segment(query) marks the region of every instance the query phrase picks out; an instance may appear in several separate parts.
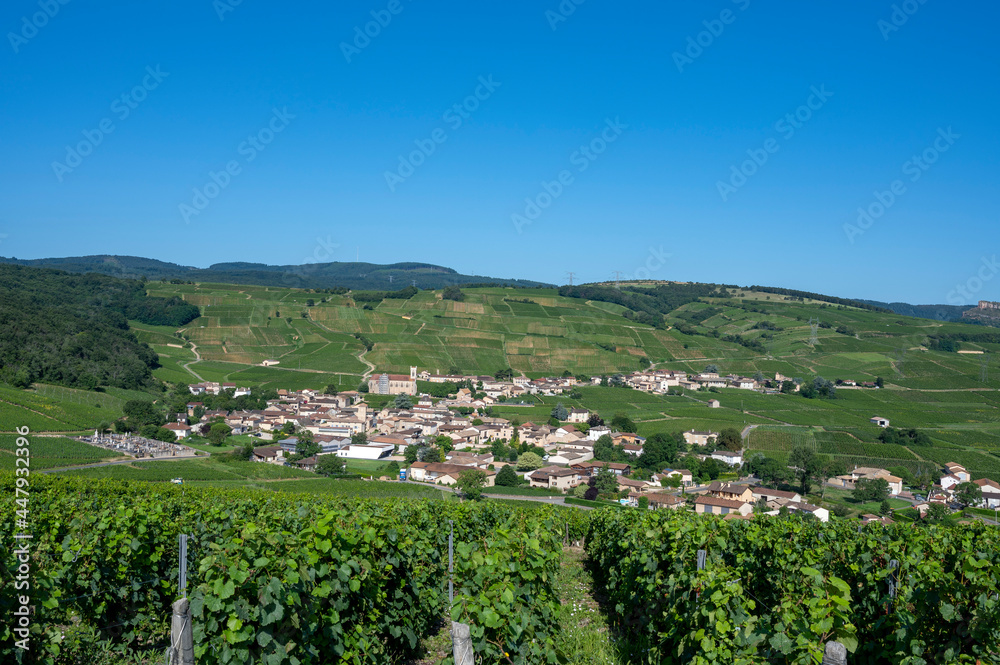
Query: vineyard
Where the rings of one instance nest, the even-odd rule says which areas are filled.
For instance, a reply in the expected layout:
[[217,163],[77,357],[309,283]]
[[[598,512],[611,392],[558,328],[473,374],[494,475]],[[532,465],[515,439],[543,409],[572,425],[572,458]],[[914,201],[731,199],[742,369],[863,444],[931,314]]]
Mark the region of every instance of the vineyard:
[[[838,640],[850,651],[849,662],[905,664],[997,662],[1000,655],[1000,539],[996,529],[980,525],[918,529],[903,525],[858,527],[856,523],[785,520],[723,521],[674,512],[598,511],[592,517],[586,545],[598,585],[607,598],[606,612],[613,620],[615,629],[630,636],[632,662],[735,663],[820,663],[827,641]],[[699,551],[704,551],[704,562],[699,566]]]
[[[299,664],[400,662],[417,655],[422,639],[438,632],[448,617],[473,625],[475,652],[487,663],[556,663],[561,658],[555,647],[560,603],[552,585],[558,572],[562,538],[583,536],[583,512],[539,508],[527,510],[491,503],[347,500],[217,489],[207,490],[33,476],[31,487],[32,653],[43,663],[92,662],[98,642],[109,641],[147,650],[160,663],[169,633],[170,603],[178,597],[178,534],[190,534],[188,596],[192,601],[197,663],[211,665],[235,663]],[[9,618],[18,604],[9,581],[16,576],[17,560],[11,549],[15,530],[14,476],[0,477],[3,495],[0,527],[5,580],[0,609]],[[0,629],[0,662],[21,663],[9,623]],[[448,532],[453,521],[455,542],[454,603],[448,605]]]

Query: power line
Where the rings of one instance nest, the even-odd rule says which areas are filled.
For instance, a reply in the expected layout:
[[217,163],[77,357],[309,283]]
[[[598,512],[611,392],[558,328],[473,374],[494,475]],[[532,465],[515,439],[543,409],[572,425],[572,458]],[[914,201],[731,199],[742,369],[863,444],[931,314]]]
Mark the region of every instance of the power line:
[[571,271],[568,271],[567,273],[569,277],[569,285],[571,286],[573,285],[573,281],[576,273]]

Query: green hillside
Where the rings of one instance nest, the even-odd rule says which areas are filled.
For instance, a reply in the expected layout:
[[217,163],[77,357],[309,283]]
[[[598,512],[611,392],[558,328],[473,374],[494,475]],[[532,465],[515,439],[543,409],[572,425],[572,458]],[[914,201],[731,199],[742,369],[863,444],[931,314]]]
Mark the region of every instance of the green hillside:
[[[790,376],[874,380],[877,375],[903,389],[979,389],[1000,387],[1000,373],[980,381],[984,356],[925,350],[930,337],[963,333],[980,334],[988,328],[914,318],[813,301],[800,302],[785,296],[733,290],[734,298],[701,298],[670,311],[661,329],[621,316],[629,310],[613,303],[559,296],[554,289],[465,288],[463,302],[442,299],[441,292],[422,291],[410,299],[389,299],[369,304],[351,297],[289,289],[208,284],[184,285],[149,283],[150,295],[178,296],[202,309],[202,317],[185,326],[182,334],[195,345],[204,362],[193,366],[201,374],[234,376],[243,366],[278,358],[281,368],[361,375],[367,368],[357,357],[365,346],[355,335],[374,341],[374,348],[364,356],[380,370],[406,372],[411,365],[433,372],[455,370],[490,374],[507,366],[533,377],[568,371],[592,375],[639,370],[644,358],[662,368],[698,370],[713,362],[725,372],[783,374]],[[163,373],[177,374],[172,362],[194,360],[193,352],[166,345],[184,343],[175,336],[177,329],[135,325],[140,337],[165,356]],[[253,369],[244,378],[247,382],[266,380],[279,370]],[[997,351],[1000,344],[963,342],[962,350]],[[811,318],[818,322],[815,344],[811,344]]]
[[[149,296],[176,297],[199,308],[202,316],[181,327],[130,323],[137,338],[153,347],[161,366],[152,373],[163,381],[188,383],[203,379],[274,388],[323,388],[331,383],[352,390],[370,370],[406,373],[411,365],[425,371],[491,374],[507,367],[531,377],[563,374],[609,375],[642,369],[645,365],[696,372],[713,363],[723,373],[837,380],[884,381],[885,390],[839,389],[833,401],[731,389],[680,396],[650,395],[627,389],[583,388],[579,397],[535,398],[534,406],[496,406],[499,415],[545,422],[556,403],[592,409],[607,419],[622,411],[638,423],[640,434],[759,425],[749,436],[749,448],[782,458],[794,442],[807,442],[850,463],[895,466],[915,470],[953,460],[966,464],[975,475],[1000,476],[1000,373],[993,359],[1000,344],[991,328],[916,318],[791,295],[724,287],[656,286],[668,295],[645,301],[641,312],[611,302],[563,296],[554,289],[466,288],[461,301],[443,299],[441,291],[420,291],[407,300],[364,293],[336,294],[270,287],[149,282]],[[0,429],[7,431],[24,422],[37,431],[79,431],[119,417],[125,394],[88,392],[42,385],[33,391],[0,390]],[[929,435],[935,446],[909,449],[875,443],[877,429],[867,421],[873,414],[889,418],[895,427],[920,429]],[[708,398],[719,398],[722,408],[707,409]],[[599,289],[587,291],[592,297],[611,298]],[[263,360],[278,360],[277,367],[260,366]],[[624,303],[634,297],[625,288],[620,299]]]

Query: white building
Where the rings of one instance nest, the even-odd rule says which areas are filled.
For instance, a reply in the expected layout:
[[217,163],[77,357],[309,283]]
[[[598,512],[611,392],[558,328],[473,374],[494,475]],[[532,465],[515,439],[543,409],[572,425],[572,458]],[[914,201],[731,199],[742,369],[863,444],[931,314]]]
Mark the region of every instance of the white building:
[[365,444],[363,445],[349,445],[339,449],[336,453],[338,457],[354,459],[362,459],[375,460],[392,455],[396,447],[390,444]]

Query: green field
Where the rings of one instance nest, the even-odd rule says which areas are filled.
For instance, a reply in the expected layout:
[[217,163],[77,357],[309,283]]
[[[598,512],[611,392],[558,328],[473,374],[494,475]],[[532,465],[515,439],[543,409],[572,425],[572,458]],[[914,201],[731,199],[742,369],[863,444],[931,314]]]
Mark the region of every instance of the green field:
[[[839,389],[837,400],[805,399],[798,395],[769,395],[733,389],[666,397],[622,389],[584,387],[578,400],[567,396],[534,398],[531,406],[497,405],[497,415],[544,423],[555,403],[590,408],[607,420],[621,411],[638,423],[640,434],[761,425],[751,436],[750,447],[781,458],[795,441],[804,441],[853,465],[873,461],[915,469],[945,461],[967,461],[973,473],[1000,478],[1000,425],[1000,373],[994,366],[999,344],[964,345],[988,351],[982,357],[927,350],[927,334],[981,332],[987,328],[913,318],[812,301],[796,302],[782,296],[739,290],[730,298],[708,298],[679,307],[667,316],[668,324],[688,323],[697,334],[683,334],[675,328],[658,329],[624,318],[620,305],[558,296],[555,289],[469,288],[462,303],[442,299],[440,292],[423,291],[408,300],[390,298],[369,306],[345,296],[274,287],[149,283],[151,295],[178,296],[200,307],[203,315],[181,329],[133,324],[136,334],[159,353],[162,366],[154,374],[167,381],[193,382],[198,378],[271,388],[322,388],[331,383],[353,390],[371,362],[379,371],[408,372],[410,365],[433,372],[490,373],[508,366],[531,377],[561,374],[564,370],[591,375],[634,371],[647,359],[659,368],[696,372],[713,363],[723,373],[792,377],[886,381],[884,390]],[[124,400],[138,396],[114,391],[90,393],[49,386],[28,392],[0,386],[0,432],[27,424],[34,431],[70,432],[87,430],[120,416]],[[873,415],[887,416],[895,427],[923,429],[935,444],[926,452],[876,443],[878,429],[868,422]],[[725,339],[729,334],[759,340],[766,350],[762,353]],[[822,322],[813,344],[810,320]],[[721,409],[708,409],[709,397],[720,399]],[[264,359],[278,359],[277,367],[259,366]],[[362,338],[375,344],[366,353]]]
[[[96,463],[111,459],[121,458],[114,453],[88,444],[61,437],[40,437],[28,435],[29,470],[41,470]],[[14,470],[17,466],[15,453],[17,436],[12,434],[0,434],[0,470]]]
[[181,478],[185,481],[266,481],[302,478],[316,478],[314,473],[293,468],[269,464],[251,462],[223,460],[218,458],[170,461],[151,461],[90,468],[61,472],[66,475],[78,477],[160,482],[168,482],[174,478]]

